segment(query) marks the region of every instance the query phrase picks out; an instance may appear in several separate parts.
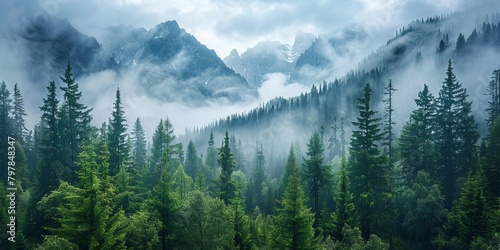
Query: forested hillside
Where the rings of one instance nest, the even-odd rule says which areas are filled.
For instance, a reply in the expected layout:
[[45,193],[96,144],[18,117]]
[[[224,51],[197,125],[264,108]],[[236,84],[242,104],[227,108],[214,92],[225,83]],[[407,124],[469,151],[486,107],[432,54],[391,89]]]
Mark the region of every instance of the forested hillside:
[[[128,117],[120,88],[116,89],[108,121],[94,121],[93,116],[97,111],[82,101],[83,94],[69,62],[59,78],[48,83],[34,128],[26,129],[25,90],[17,84],[3,82],[0,86],[0,196],[0,224],[7,225],[0,233],[1,249],[497,249],[500,242],[500,69],[487,74],[486,108],[475,110],[469,91],[456,75],[466,70],[465,60],[481,46],[500,50],[500,23],[485,23],[480,31],[474,29],[468,37],[459,33],[454,47],[448,34],[440,34],[434,57],[444,70],[436,83],[420,83],[418,93],[408,100],[414,107],[404,119],[396,116],[409,108],[395,105],[395,99],[405,86],[391,77],[404,67],[417,67],[423,58],[416,56],[411,62],[405,61],[404,50],[395,50],[385,62],[368,70],[353,71],[332,82],[322,82],[312,87],[310,92],[291,98],[277,98],[252,110],[179,135],[164,111],[159,111],[158,124],[152,138],[147,138],[140,117]],[[401,32],[398,37],[418,31],[415,25]],[[421,23],[432,23],[440,20],[431,18]],[[368,65],[381,56],[365,61]],[[428,87],[432,84],[438,86],[435,91]]]

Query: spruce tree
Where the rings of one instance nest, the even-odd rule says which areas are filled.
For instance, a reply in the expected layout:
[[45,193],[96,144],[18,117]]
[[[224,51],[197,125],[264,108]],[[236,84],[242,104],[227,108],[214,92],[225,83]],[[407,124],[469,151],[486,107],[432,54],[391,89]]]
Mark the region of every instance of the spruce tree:
[[457,185],[457,180],[461,177],[465,177],[468,171],[472,169],[477,162],[476,151],[476,143],[479,137],[474,119],[471,110],[472,103],[466,100],[468,96],[467,92],[457,80],[450,60],[448,66],[445,79],[439,94],[436,116],[437,122],[436,132],[437,138],[437,148],[440,153],[438,173],[442,179],[446,207],[450,208],[453,200],[457,197],[458,192]]
[[[167,117],[165,120],[161,120],[155,131],[153,136],[151,153],[150,166],[154,178],[153,182],[157,184],[157,181],[160,177],[163,170],[162,168],[167,168],[167,170],[172,171],[177,167],[180,162],[176,162],[175,156],[179,153],[179,144],[173,144],[175,137],[172,123]],[[165,160],[166,164],[161,164]]]
[[314,237],[314,230],[313,226],[314,220],[314,216],[306,204],[306,198],[301,185],[298,168],[295,161],[292,160],[290,168],[290,175],[288,179],[287,187],[280,203],[280,207],[276,209],[277,214],[275,218],[272,234],[273,244],[273,248],[278,249],[292,249],[296,250],[303,249],[314,249],[319,248]]
[[226,205],[230,204],[230,201],[235,197],[236,187],[236,183],[231,180],[231,176],[235,168],[235,164],[232,152],[229,143],[229,135],[227,131],[226,131],[224,140],[222,146],[218,149],[219,153],[219,157],[218,162],[221,169],[220,177],[219,182],[219,196],[221,200],[223,200]]
[[487,120],[486,120],[488,131],[492,129],[494,123],[500,116],[500,70],[495,70],[493,73],[492,79],[489,83],[487,91],[487,95],[489,95],[491,99],[488,103],[488,108],[485,110],[488,114]]
[[418,93],[418,99],[414,99],[417,105],[417,109],[412,112],[410,116],[410,121],[405,124],[399,138],[400,154],[402,161],[402,166],[406,180],[409,185],[415,180],[417,173],[421,170],[423,170],[430,174],[432,178],[436,178],[436,164],[437,156],[435,132],[436,105],[434,96],[429,91],[427,85],[424,85],[424,89]]
[[27,129],[25,126],[25,118],[26,114],[24,106],[24,101],[20,91],[18,87],[17,82],[14,86],[13,101],[12,119],[13,133],[14,137],[24,148],[26,145],[25,139],[27,135]]
[[[7,150],[8,146],[7,140],[7,136],[11,136],[12,132],[12,121],[10,115],[12,107],[11,104],[12,100],[10,98],[10,93],[5,83],[6,82],[2,82],[0,86],[0,138],[4,138],[0,143],[0,155],[5,156],[7,155]],[[2,166],[2,170],[0,174],[0,180],[7,180],[7,157],[0,157],[0,166]]]
[[290,148],[285,167],[282,174],[279,183],[278,195],[280,198],[283,194],[285,190],[288,183],[288,179],[291,173],[291,164],[296,163],[296,159],[295,152],[293,144],[292,144]]
[[500,199],[500,119],[497,119],[489,133],[487,140],[485,151],[485,159],[483,162],[483,167],[485,175],[487,182],[487,189],[490,194],[490,201],[496,202],[499,197]]
[[68,61],[64,76],[60,76],[61,81],[66,85],[64,87],[60,87],[63,92],[64,100],[59,112],[60,122],[59,126],[61,139],[61,149],[64,151],[61,156],[65,157],[64,163],[67,168],[65,181],[66,180],[71,183],[75,183],[76,179],[76,174],[77,167],[74,163],[77,161],[77,157],[80,151],[80,147],[86,143],[87,143],[90,138],[91,130],[90,123],[92,118],[89,113],[93,110],[80,102],[80,100],[82,93],[79,89],[79,85],[75,81],[70,63]]
[[355,128],[352,135],[350,152],[351,156],[349,161],[350,165],[350,175],[352,182],[354,196],[360,217],[361,232],[364,240],[368,240],[370,236],[374,231],[376,217],[380,220],[389,189],[388,172],[385,162],[385,158],[380,152],[379,147],[382,143],[383,137],[381,130],[381,119],[376,117],[377,112],[371,109],[371,102],[372,90],[369,84],[366,84],[364,88],[364,94],[362,98],[358,98],[358,107],[359,114],[357,121],[352,123]]
[[211,130],[210,135],[208,142],[208,146],[205,159],[205,166],[207,167],[208,171],[207,176],[210,181],[214,180],[216,177],[216,173],[218,166],[218,161],[219,157],[218,152],[215,146],[214,145],[214,137],[212,132]]
[[201,166],[197,165],[199,164],[199,158],[195,147],[193,142],[189,141],[187,148],[187,150],[185,162],[184,167],[185,165],[185,170],[186,174],[192,178],[195,178],[196,173]]
[[253,193],[253,207],[258,206],[261,211],[264,209],[263,188],[264,185],[267,180],[266,171],[265,173],[266,167],[266,162],[262,145],[256,148],[255,164],[255,168],[253,172],[252,181],[252,190],[249,191]]
[[109,169],[111,177],[117,174],[122,166],[128,161],[129,153],[129,146],[127,142],[127,128],[126,119],[124,115],[120,92],[119,88],[117,88],[116,93],[116,97],[111,118],[109,120],[108,128],[107,132],[108,142],[108,148],[110,153],[110,157],[109,161],[110,167]]
[[[171,183],[170,183],[166,167],[162,167],[163,170],[160,177],[159,182],[154,188],[152,198],[148,202],[153,212],[154,217],[160,222],[159,238],[163,250],[171,249],[179,239],[176,235],[176,229],[178,226],[178,212],[180,207],[178,197],[172,192]],[[162,165],[166,165],[167,163],[164,159]]]
[[319,206],[320,194],[328,187],[331,182],[331,171],[328,165],[323,165],[324,157],[324,149],[322,141],[319,133],[315,132],[311,137],[307,146],[307,153],[308,159],[304,159],[303,167],[304,171],[304,178],[306,181],[308,189],[311,194],[313,198],[313,212],[315,213],[316,217],[320,215]]
[[132,129],[131,136],[132,139],[133,157],[136,165],[141,169],[145,167],[146,161],[147,152],[146,147],[146,143],[145,132],[139,118],[137,118],[134,124],[133,131]]
[[344,226],[354,227],[358,226],[357,216],[354,205],[353,200],[352,192],[350,190],[350,184],[345,157],[346,156],[342,156],[340,172],[339,173],[339,182],[337,187],[335,200],[336,204],[336,209],[332,216],[332,234],[333,238],[339,241],[342,241],[342,233]]
[[[103,151],[100,157],[101,164],[96,163],[98,158],[95,152],[93,146],[84,146],[79,156],[78,186],[71,186],[67,182],[63,182],[57,191],[65,194],[63,203],[57,208],[58,214],[57,220],[61,226],[49,230],[56,235],[78,245],[80,249],[109,249],[124,248],[126,227],[124,213],[120,210],[113,214],[110,201],[114,191],[107,177],[103,178],[108,172],[107,153]],[[51,199],[53,195],[57,195],[57,192],[53,192],[48,196],[43,198],[42,203]]]

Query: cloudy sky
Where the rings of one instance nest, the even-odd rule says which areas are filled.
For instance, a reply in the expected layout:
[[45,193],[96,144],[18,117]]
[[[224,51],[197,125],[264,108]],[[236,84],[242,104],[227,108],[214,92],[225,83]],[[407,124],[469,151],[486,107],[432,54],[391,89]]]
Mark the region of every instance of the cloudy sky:
[[[241,52],[261,41],[276,40],[286,43],[293,43],[293,38],[298,31],[310,32],[316,35],[332,31],[341,30],[358,24],[372,35],[381,36],[382,41],[393,35],[398,28],[417,18],[443,14],[466,9],[479,1],[471,0],[330,0],[305,1],[301,0],[146,0],[44,0],[34,1],[0,0],[0,4],[6,6],[0,14],[16,18],[32,19],[37,12],[44,10],[51,15],[68,19],[81,32],[98,37],[104,27],[122,24],[149,29],[166,20],[176,20],[180,26],[210,48],[215,50],[222,59],[234,48]],[[495,2],[489,0],[482,2]]]

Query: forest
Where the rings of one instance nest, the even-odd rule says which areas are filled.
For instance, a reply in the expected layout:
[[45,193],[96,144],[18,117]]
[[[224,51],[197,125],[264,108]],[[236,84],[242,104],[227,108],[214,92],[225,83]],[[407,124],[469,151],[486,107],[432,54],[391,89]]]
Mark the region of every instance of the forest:
[[[96,121],[102,126],[94,126],[93,109],[82,102],[82,94],[69,63],[57,82],[48,83],[38,122],[32,130],[27,129],[23,95],[19,85],[2,82],[0,92],[0,198],[0,245],[2,249],[498,249],[500,240],[500,70],[495,70],[488,85],[485,134],[480,133],[468,91],[460,83],[450,58],[438,93],[432,93],[425,83],[414,99],[416,107],[400,131],[394,130],[396,107],[393,100],[398,91],[384,75],[388,68],[350,74],[347,79],[313,86],[310,93],[291,99],[278,98],[245,114],[229,117],[204,128],[177,135],[169,117],[160,118],[151,140],[146,137],[140,118],[136,118],[129,129],[119,87],[108,121]],[[252,128],[246,134],[275,126],[276,117],[299,123],[303,130],[282,140],[253,141],[253,146],[242,142],[244,125]],[[479,35],[476,30],[467,40],[461,33],[456,45],[457,57],[471,49]],[[484,40],[486,29],[490,40],[500,38],[500,25],[487,26],[480,33]],[[270,153],[277,147],[286,149],[287,155],[280,158]],[[450,45],[445,35],[436,53]],[[347,96],[347,101],[340,103],[340,95]]]

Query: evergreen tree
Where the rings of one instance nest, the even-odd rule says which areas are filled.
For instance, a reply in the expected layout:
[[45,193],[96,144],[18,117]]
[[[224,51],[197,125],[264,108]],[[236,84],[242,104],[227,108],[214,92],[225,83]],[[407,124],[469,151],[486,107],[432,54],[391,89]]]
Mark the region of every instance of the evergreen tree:
[[404,217],[403,226],[406,231],[408,236],[421,248],[427,248],[431,247],[430,240],[437,236],[440,225],[442,225],[445,219],[447,211],[444,207],[444,198],[440,191],[439,186],[433,182],[429,174],[424,171],[418,171],[415,182],[404,191],[403,196],[404,203],[402,213]]
[[266,166],[266,162],[262,145],[256,148],[255,164],[255,168],[253,172],[252,183],[253,186],[251,192],[254,194],[252,199],[254,203],[252,207],[258,206],[260,210],[264,209],[263,190],[263,186],[267,180],[267,177],[265,172]]
[[367,241],[374,230],[376,216],[380,220],[389,189],[388,172],[385,162],[385,157],[380,154],[379,147],[383,139],[383,134],[380,127],[381,126],[380,119],[374,116],[378,113],[371,109],[370,103],[372,94],[372,90],[369,84],[365,84],[363,99],[359,97],[357,107],[359,111],[359,116],[356,122],[351,122],[356,128],[353,132],[350,151],[351,157],[349,162],[351,166],[350,174],[352,182],[354,196],[360,217],[362,238]]
[[57,188],[59,183],[57,173],[61,165],[59,159],[61,150],[60,139],[58,124],[58,102],[55,83],[53,80],[47,88],[48,91],[46,99],[43,99],[43,106],[39,107],[42,112],[42,121],[40,125],[45,132],[40,143],[40,151],[41,161],[40,159],[37,175],[37,188],[35,196],[37,201],[44,195]]
[[[178,226],[179,201],[177,196],[172,191],[171,184],[168,176],[166,167],[164,167],[158,184],[154,187],[152,199],[149,200],[149,204],[153,211],[153,215],[160,223],[159,237],[161,244],[163,250],[172,249],[175,244],[178,240],[178,236],[176,234],[176,229]],[[161,160],[163,161],[162,165],[167,165],[166,160]]]
[[455,53],[458,55],[462,55],[463,52],[466,44],[465,37],[462,33],[460,33],[457,39],[455,50]]
[[487,186],[486,190],[491,194],[491,199],[494,203],[500,196],[500,119],[497,119],[492,128],[487,139],[485,158],[483,163],[483,167],[485,175],[487,182]]
[[427,85],[424,85],[424,89],[418,93],[418,99],[414,99],[418,108],[411,113],[409,122],[405,124],[399,138],[400,154],[402,161],[402,166],[406,180],[409,185],[414,181],[419,171],[423,170],[430,174],[432,178],[436,178],[436,167],[437,153],[434,134],[436,125],[435,126],[436,107],[435,98],[429,91]]
[[184,166],[185,166],[186,174],[192,178],[196,178],[195,177],[197,171],[201,166],[198,165],[199,161],[199,158],[195,147],[193,142],[189,141],[187,148],[186,158]]
[[314,249],[319,248],[314,237],[314,228],[313,230],[314,216],[306,204],[306,199],[300,182],[299,171],[295,162],[292,162],[290,168],[290,175],[288,179],[288,183],[279,208],[277,208],[277,214],[275,218],[275,222],[272,233],[273,244],[273,248],[278,249],[292,249],[296,250],[301,249]]
[[134,125],[133,129],[131,133],[133,153],[133,157],[136,165],[141,169],[145,167],[146,161],[147,152],[146,147],[146,143],[145,132],[143,128],[139,118],[137,118],[134,124]]
[[13,113],[12,117],[13,133],[14,137],[24,148],[26,145],[25,139],[27,135],[27,130],[25,126],[25,118],[26,114],[24,106],[24,101],[20,91],[18,87],[17,82],[14,86],[13,101]]
[[[63,202],[57,209],[59,216],[57,217],[60,227],[49,229],[56,235],[78,245],[80,249],[111,249],[124,248],[125,238],[125,230],[126,226],[124,214],[121,210],[113,214],[110,201],[114,191],[107,176],[108,171],[107,152],[102,152],[100,157],[101,165],[98,164],[96,160],[98,157],[95,152],[93,146],[84,146],[79,156],[78,186],[71,186],[66,182],[62,182],[59,188],[60,192],[65,193]],[[49,201],[52,195],[58,195],[55,191],[48,196],[43,198],[41,203]]]
[[[173,126],[168,118],[163,121],[162,119],[154,132],[151,153],[150,167],[154,177],[153,183],[157,183],[157,181],[160,177],[163,170],[162,168],[167,168],[167,170],[173,171],[181,162],[177,161],[176,156],[178,156],[180,151],[179,144],[174,144],[175,137],[174,133]],[[162,164],[163,160],[168,164]]]
[[237,249],[244,250],[249,249],[254,249],[254,245],[251,239],[250,230],[249,218],[245,213],[242,205],[242,201],[237,199],[233,201],[232,209],[234,216],[234,234],[235,232],[234,241],[234,245]]
[[447,244],[451,248],[456,248],[456,246],[470,246],[473,241],[479,237],[487,237],[492,227],[492,214],[485,195],[485,182],[483,173],[479,169],[479,171],[470,172],[466,179],[461,191],[459,199],[455,201],[452,209],[448,215],[448,220],[445,226],[445,230],[449,239]]
[[175,192],[180,199],[182,201],[186,201],[189,193],[192,189],[193,181],[193,179],[184,172],[184,169],[182,165],[179,165],[179,166],[172,176],[172,187]]
[[159,245],[159,241],[158,234],[160,222],[151,215],[152,214],[145,209],[133,214],[129,217],[129,221],[130,221],[126,239],[127,239],[127,248],[134,249],[138,249],[151,250],[158,249]]
[[85,105],[79,102],[82,95],[78,85],[73,77],[72,69],[70,63],[68,63],[64,76],[60,76],[61,81],[67,85],[60,88],[63,91],[64,101],[60,109],[59,116],[61,120],[59,125],[61,140],[61,148],[63,151],[63,157],[66,157],[64,163],[67,168],[65,181],[66,179],[70,184],[75,183],[76,177],[77,167],[74,163],[77,161],[77,157],[80,151],[81,146],[88,142],[91,131],[90,124],[92,117],[89,115],[92,110]]
[[291,173],[291,165],[294,163],[296,163],[296,159],[295,152],[293,144],[292,144],[290,148],[285,167],[282,175],[279,182],[279,186],[278,195],[281,197],[283,194],[285,190],[288,183],[288,180]]
[[352,194],[350,190],[350,184],[345,157],[342,155],[341,166],[339,176],[339,181],[337,189],[335,201],[336,201],[336,209],[332,216],[332,234],[333,238],[339,241],[342,241],[342,233],[344,226],[357,227],[358,222],[354,204]]
[[[11,136],[11,131],[12,123],[10,115],[12,107],[11,104],[12,100],[10,98],[10,93],[6,85],[3,81],[0,86],[0,138],[4,138],[0,143],[0,155],[5,156],[7,155],[7,150],[8,146],[7,140],[7,136]],[[0,166],[2,166],[2,170],[0,174],[0,180],[7,180],[7,157],[0,157]]]
[[328,147],[329,153],[328,151],[329,159],[333,159],[335,156],[340,155],[341,151],[340,139],[338,137],[338,131],[339,129],[337,123],[337,119],[338,118],[334,117],[334,122],[332,126],[331,127],[332,130],[330,138],[328,140]]
[[117,88],[116,93],[116,98],[113,109],[112,116],[109,120],[108,131],[107,130],[108,142],[108,147],[110,154],[110,158],[109,162],[110,166],[110,175],[113,176],[117,174],[124,163],[125,164],[127,162],[129,154],[129,146],[127,142],[127,126],[122,105],[121,97],[119,88]]
[[488,131],[492,129],[493,125],[493,124],[500,116],[500,70],[495,70],[493,73],[493,78],[489,83],[487,91],[488,91],[487,96],[488,94],[491,98],[491,99],[488,104],[488,108],[486,110],[487,114],[488,112],[488,117],[486,121],[487,125]]
[[477,126],[471,113],[471,102],[467,101],[468,93],[457,80],[450,60],[448,66],[445,79],[439,94],[436,116],[437,120],[437,146],[440,153],[439,166],[438,172],[442,179],[446,207],[450,208],[453,200],[457,197],[457,181],[460,177],[464,177],[468,171],[474,167],[476,163],[476,143],[479,137],[476,130]]
[[306,153],[309,158],[304,160],[303,166],[304,170],[304,177],[306,181],[309,190],[313,199],[313,211],[316,215],[316,219],[320,215],[319,206],[320,195],[323,190],[324,192],[331,182],[331,178],[332,174],[329,166],[323,164],[324,158],[323,156],[324,152],[324,148],[319,133],[315,132],[311,137],[307,145],[307,149],[308,149]]
[[229,201],[235,197],[236,188],[236,184],[231,180],[231,176],[235,168],[235,164],[233,156],[229,143],[229,136],[226,130],[224,141],[221,148],[219,148],[219,157],[218,162],[221,169],[219,184],[219,197],[223,200],[226,205],[231,203]]

